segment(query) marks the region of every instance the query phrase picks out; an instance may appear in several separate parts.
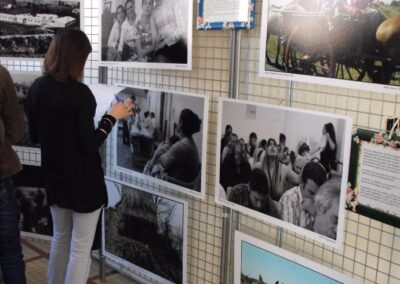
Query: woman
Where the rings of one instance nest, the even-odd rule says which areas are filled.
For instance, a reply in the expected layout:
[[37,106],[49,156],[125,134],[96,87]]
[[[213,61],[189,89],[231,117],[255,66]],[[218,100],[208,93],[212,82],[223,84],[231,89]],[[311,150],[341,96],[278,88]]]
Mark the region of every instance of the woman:
[[180,140],[170,147],[168,151],[160,157],[159,163],[160,167],[153,167],[152,176],[159,175],[161,168],[167,176],[185,183],[189,183],[195,180],[199,173],[200,172],[201,164],[197,148],[192,136],[196,133],[200,131],[201,125],[201,121],[198,116],[189,109],[183,109],[180,114],[178,126],[176,130]]
[[154,4],[154,0],[142,0],[142,13],[141,17],[137,23],[137,28],[139,35],[139,39],[137,42],[137,50],[139,58],[138,61],[145,62],[152,61],[152,57],[155,50],[155,46],[157,35],[154,20],[155,19],[151,17]]
[[299,176],[295,173],[287,166],[279,162],[278,155],[278,146],[275,139],[271,138],[267,141],[267,145],[265,153],[261,162],[257,164],[253,167],[262,169],[266,174],[270,185],[271,191],[271,196],[273,200],[278,201],[284,192],[285,188],[285,182],[288,182],[292,184],[296,185],[300,184],[301,180]]
[[184,32],[182,29],[183,24],[178,24],[182,17],[181,15],[176,15],[176,11],[171,3],[165,3],[169,0],[156,0],[156,5],[153,11],[153,17],[158,35],[158,39],[156,45],[156,52],[154,61],[159,62],[182,63],[187,63],[187,46],[183,36]]
[[120,4],[117,8],[116,13],[116,19],[113,25],[108,41],[107,60],[110,61],[116,61],[117,59],[117,52],[120,40],[121,34],[122,25],[126,18],[126,13],[125,8],[121,5]]
[[132,104],[128,105],[121,102],[114,105],[101,120],[97,129],[94,128],[94,119],[96,104],[95,98],[89,88],[81,82],[85,63],[89,54],[92,50],[89,40],[82,31],[74,29],[66,29],[58,32],[51,44],[44,60],[44,75],[36,80],[32,85],[29,92],[27,110],[31,138],[41,144],[41,160],[44,171],[45,186],[53,221],[53,233],[48,270],[48,283],[84,284],[87,280],[90,266],[90,252],[101,208],[107,204],[107,193],[98,149],[105,140],[117,120],[132,115]]
[[322,152],[320,152],[320,161],[323,166],[324,166],[327,173],[331,172],[332,170],[336,171],[337,169],[337,165],[336,156],[337,148],[336,137],[334,127],[332,123],[328,123],[324,125],[322,132],[323,135],[320,148],[318,149]]
[[118,47],[118,54],[117,61],[135,61],[138,59],[137,50],[137,45],[136,47],[138,36],[138,32],[136,24],[136,20],[135,5],[133,0],[127,0],[125,4],[125,8],[127,16],[121,27],[121,36],[120,41]]

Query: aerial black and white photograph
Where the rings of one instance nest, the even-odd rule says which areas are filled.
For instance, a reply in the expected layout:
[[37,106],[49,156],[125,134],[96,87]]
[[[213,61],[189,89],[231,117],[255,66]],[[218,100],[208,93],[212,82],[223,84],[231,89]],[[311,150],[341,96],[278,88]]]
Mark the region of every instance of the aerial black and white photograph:
[[41,167],[24,165],[23,170],[14,176],[14,184],[17,190],[16,191],[17,203],[20,210],[20,229],[25,235],[36,236],[46,239],[50,239],[52,235],[52,219],[50,209],[47,203],[47,195],[44,186],[43,171]]
[[187,233],[187,205],[185,201],[173,198],[157,193],[152,193],[142,188],[130,186],[112,179],[106,178],[106,183],[109,200],[109,207],[104,210],[103,229],[104,255],[108,258],[119,263],[128,270],[135,270],[145,274],[158,283],[186,283]]
[[207,138],[208,114],[208,97],[165,90],[149,89],[127,86],[116,95],[114,101],[132,101],[134,105],[133,115],[124,120],[119,121],[118,127],[114,127],[114,142],[113,146],[115,170],[120,171],[153,181],[184,193],[203,198],[205,193],[205,169]]
[[81,0],[67,0],[63,1],[55,0],[36,0],[32,1],[22,0],[0,0],[0,57],[27,58],[44,58],[51,41],[58,29],[69,28],[75,28],[79,29],[81,24]]
[[305,235],[314,239],[335,247],[339,246],[343,236],[344,200],[346,194],[351,134],[351,118],[333,114],[226,99],[220,99],[218,115],[218,133],[216,185],[216,202],[247,214]]
[[37,148],[40,146],[32,142],[29,136],[28,120],[25,111],[25,106],[28,93],[30,87],[35,80],[37,78],[41,76],[41,72],[17,71],[11,71],[10,74],[13,80],[15,86],[18,102],[19,105],[24,114],[24,119],[26,124],[25,129],[25,134],[23,139],[16,143],[15,146],[18,146],[30,148]]
[[109,66],[167,69],[191,69],[192,37],[192,19],[193,1],[186,0],[103,0],[101,2],[101,64]]

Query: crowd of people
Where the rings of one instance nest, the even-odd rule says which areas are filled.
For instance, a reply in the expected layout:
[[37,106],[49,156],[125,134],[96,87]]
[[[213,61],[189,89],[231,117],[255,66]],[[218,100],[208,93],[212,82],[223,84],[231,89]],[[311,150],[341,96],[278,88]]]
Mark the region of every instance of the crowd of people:
[[142,0],[141,15],[136,15],[135,1],[131,0],[126,0],[125,4],[117,7],[111,30],[108,37],[106,57],[106,61],[126,61],[149,62],[174,63],[187,63],[187,39],[185,23],[182,23],[183,15],[180,5],[169,0]]
[[248,142],[234,133],[231,125],[226,125],[225,132],[221,140],[220,158],[220,184],[224,191],[222,195],[228,200],[246,207],[332,238],[336,240],[336,232],[339,204],[341,176],[337,154],[337,146],[335,130],[332,123],[326,123],[322,130],[321,145],[312,151],[311,147],[304,141],[299,141],[297,149],[291,150],[286,146],[286,134],[280,133],[278,144],[274,138],[262,139],[258,144],[258,136],[255,132],[250,133]]
[[11,38],[6,37],[4,38],[0,38],[0,56],[10,56],[10,55],[18,57],[43,57],[46,53],[51,41],[54,36],[48,35],[36,35],[27,37],[20,36],[22,37],[15,36]]

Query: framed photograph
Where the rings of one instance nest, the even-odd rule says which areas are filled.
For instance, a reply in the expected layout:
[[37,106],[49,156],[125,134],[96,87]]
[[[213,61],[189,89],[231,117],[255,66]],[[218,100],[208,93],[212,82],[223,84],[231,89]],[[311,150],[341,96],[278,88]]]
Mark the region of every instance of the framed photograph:
[[[352,118],[333,114],[263,104],[252,102],[220,98],[218,109],[217,142],[216,183],[215,201],[219,204],[293,231],[333,247],[339,248],[343,238],[344,208],[349,162]],[[249,108],[252,115],[248,116]]]
[[197,29],[202,30],[214,29],[218,30],[227,29],[233,30],[234,29],[250,29],[254,28],[255,6],[255,1],[253,0],[198,0]]
[[146,275],[160,283],[174,283],[181,284],[186,283],[187,275],[187,219],[188,209],[187,202],[161,194],[152,192],[140,187],[133,188],[127,184],[110,178],[106,178],[106,183],[109,200],[109,207],[104,210],[103,221],[103,252],[106,257],[118,263],[128,271],[134,270]]
[[346,208],[352,211],[395,227],[400,228],[400,191],[400,180],[398,172],[400,167],[400,136],[394,135],[389,138],[389,135],[363,129],[357,129],[353,134],[350,163],[348,188],[347,191]]
[[22,235],[33,237],[38,237],[42,239],[50,240],[53,232],[51,212],[47,202],[47,195],[44,186],[44,177],[42,168],[38,166],[34,166],[24,165],[23,170],[14,176],[13,180],[16,187],[16,193],[17,201],[21,216],[20,221],[20,229]]
[[258,283],[263,284],[269,283],[302,284],[316,283],[321,284],[351,284],[360,283],[353,279],[329,268],[265,242],[235,230],[234,279],[234,284]]
[[68,28],[80,28],[83,21],[83,0],[71,0],[65,1],[45,0],[39,1],[0,1],[0,57],[10,57],[23,60],[30,59],[41,59],[45,56],[51,41],[59,29]]
[[326,1],[318,2],[310,0],[301,1],[277,0],[263,0],[262,21],[260,43],[259,76],[264,77],[366,90],[371,91],[393,93],[400,93],[400,78],[399,74],[400,56],[399,41],[400,43],[399,1]]
[[172,91],[131,86],[126,85],[115,97],[115,101],[133,100],[135,105],[134,115],[119,123],[118,127],[114,128],[114,141],[117,141],[113,144],[114,162],[117,171],[124,172],[142,178],[196,197],[205,198],[205,192],[208,114],[208,97]]
[[100,38],[101,60],[100,65],[114,67],[148,68],[161,69],[191,70],[192,60],[192,27],[193,1],[189,0],[177,0],[173,1],[167,0],[101,0],[100,19],[101,19],[100,30]]
[[28,121],[27,116],[25,112],[25,107],[29,89],[32,84],[36,79],[42,75],[40,72],[22,71],[10,71],[10,74],[13,80],[15,86],[18,102],[19,105],[24,114],[24,118],[26,123],[25,130],[25,134],[23,139],[19,142],[14,145],[15,150],[20,150],[18,151],[24,152],[28,151],[31,153],[36,154],[34,153],[40,154],[40,145],[32,142],[29,136],[29,132]]

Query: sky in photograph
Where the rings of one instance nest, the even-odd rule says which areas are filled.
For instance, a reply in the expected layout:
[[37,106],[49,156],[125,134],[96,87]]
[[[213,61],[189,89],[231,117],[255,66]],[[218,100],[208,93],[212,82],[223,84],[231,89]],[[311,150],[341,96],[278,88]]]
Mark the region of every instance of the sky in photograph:
[[277,280],[279,283],[292,284],[308,284],[312,283],[325,284],[340,284],[341,282],[336,281],[321,274],[291,261],[262,249],[249,243],[242,241],[242,272],[243,274],[253,278],[258,279],[260,273],[265,283],[275,283]]

